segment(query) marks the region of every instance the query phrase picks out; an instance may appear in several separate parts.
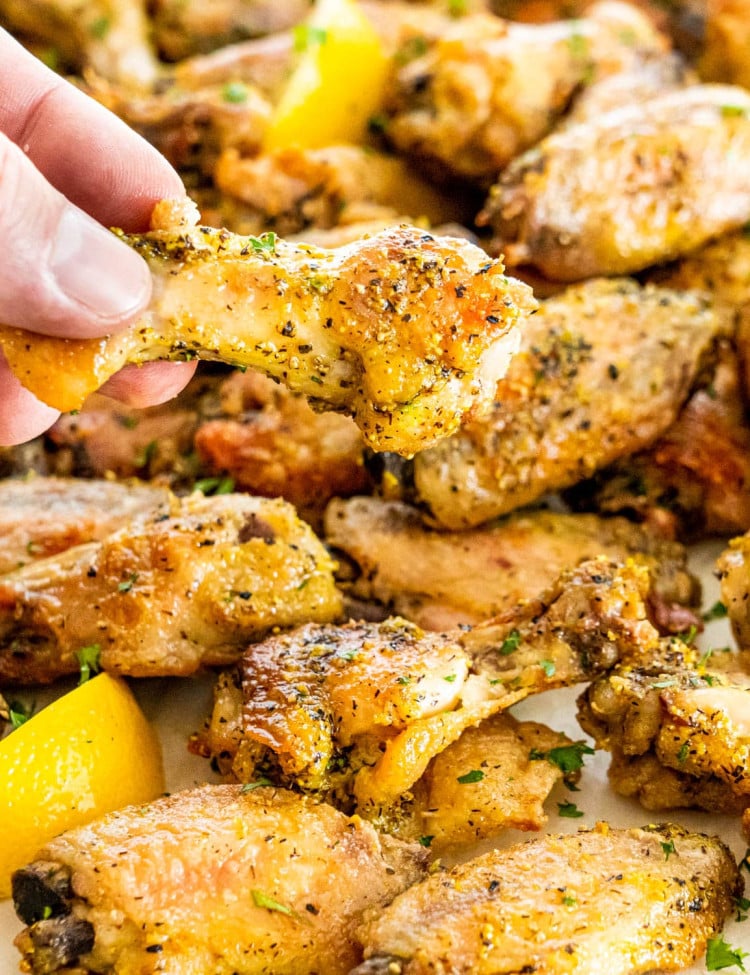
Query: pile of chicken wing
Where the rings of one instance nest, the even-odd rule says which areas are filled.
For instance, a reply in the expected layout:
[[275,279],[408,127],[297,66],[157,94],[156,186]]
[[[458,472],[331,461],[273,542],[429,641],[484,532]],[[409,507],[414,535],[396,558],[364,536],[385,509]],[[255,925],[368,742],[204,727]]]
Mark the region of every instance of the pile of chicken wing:
[[[125,809],[54,838],[12,879],[22,970],[33,975],[617,975],[743,965],[721,934],[726,920],[746,909],[740,863],[713,831],[711,814],[730,815],[750,842],[750,3],[739,0],[565,0],[351,0],[376,31],[388,67],[379,103],[358,143],[272,145],[268,135],[290,77],[311,46],[329,42],[307,0],[0,0],[0,25],[151,141],[180,172],[201,216],[165,203],[148,233],[128,237],[154,274],[153,303],[134,329],[100,343],[68,342],[68,372],[49,377],[65,340],[44,338],[31,350],[21,331],[0,324],[0,346],[22,382],[65,413],[44,437],[0,454],[0,690],[8,699],[77,672],[80,647],[98,646],[97,667],[131,678],[210,679],[214,694],[202,727],[184,726],[184,744],[223,780]],[[125,362],[198,357],[205,361],[187,390],[166,405],[135,411],[94,391]],[[550,805],[565,819],[582,815],[573,801],[596,749],[610,753],[609,787],[630,804],[630,824],[546,832]],[[687,546],[721,539],[720,602],[707,609]],[[557,730],[559,689],[577,687],[578,738]],[[736,645],[710,648],[702,634],[707,620],[727,616]],[[702,810],[697,832],[670,821],[671,810]],[[512,710],[539,695],[544,724]],[[539,833],[516,843],[513,829]]]

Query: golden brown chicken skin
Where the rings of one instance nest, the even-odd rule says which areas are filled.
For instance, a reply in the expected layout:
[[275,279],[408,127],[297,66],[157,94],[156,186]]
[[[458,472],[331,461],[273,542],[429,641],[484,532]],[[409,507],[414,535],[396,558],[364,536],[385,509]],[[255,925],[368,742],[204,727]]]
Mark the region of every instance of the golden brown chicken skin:
[[260,776],[310,791],[319,791],[385,825],[398,816],[402,801],[432,760],[470,727],[529,695],[587,679],[621,659],[639,658],[658,643],[658,633],[647,618],[648,571],[632,563],[622,567],[606,560],[592,560],[565,574],[540,596],[484,625],[439,634],[426,632],[396,617],[379,624],[353,623],[338,627],[309,625],[249,647],[242,660],[241,687],[230,680],[221,683],[205,744],[240,781],[255,781]]
[[719,840],[671,826],[619,830],[605,824],[571,835],[552,835],[479,857],[444,874],[437,874],[411,888],[360,930],[367,960],[355,970],[356,975],[493,975],[535,972],[544,975],[602,975],[634,975],[654,971],[677,971],[698,959],[732,910],[734,898],[742,893],[743,883],[729,850]]
[[627,279],[598,279],[566,290],[561,296],[546,300],[524,329],[521,349],[498,386],[494,407],[486,417],[465,425],[457,435],[418,455],[409,466],[414,488],[407,491],[438,524],[455,530],[470,527],[533,502],[546,493],[572,485],[619,458],[651,445],[673,424],[688,397],[715,356],[717,339],[731,324],[724,311],[713,308],[705,296],[640,286]]
[[628,273],[687,254],[711,238],[743,225],[750,217],[750,93],[735,86],[695,85],[604,115],[548,137],[508,166],[494,187],[480,219],[495,229],[494,246],[505,255],[508,265],[530,264],[551,280],[573,281],[603,274],[612,275]]
[[721,590],[722,600],[727,609],[733,632],[740,650],[744,653],[750,650],[750,535],[746,534],[730,540],[728,547],[719,558],[716,565],[716,573],[721,582]]
[[528,287],[504,276],[501,262],[489,261],[482,250],[464,240],[436,237],[415,228],[399,227],[343,248],[326,251],[266,238],[246,238],[201,226],[125,238],[150,264],[155,286],[150,307],[131,329],[104,340],[68,340],[39,336],[30,347],[26,331],[0,327],[0,345],[19,380],[42,399],[62,410],[77,409],[88,394],[126,363],[163,359],[206,358],[259,369],[334,410],[353,414],[370,446],[410,454],[453,432],[467,415],[490,404],[498,377],[504,373],[518,340],[517,324],[536,306]]
[[746,0],[704,0],[705,15],[704,26],[704,43],[699,65],[701,76],[708,81],[736,84],[746,88],[750,87],[750,67],[747,56],[750,43],[750,7]]
[[35,477],[26,479],[0,479],[0,573],[5,573],[77,545],[102,539],[136,516],[151,517],[170,512],[174,500],[165,488],[138,483],[127,485],[105,480],[87,481],[70,478]]
[[194,496],[182,500],[171,513],[136,519],[98,542],[77,546],[3,576],[0,582],[0,683],[43,683],[79,670],[78,651],[96,647],[101,668],[132,676],[189,675],[205,665],[224,665],[237,660],[248,640],[257,639],[277,627],[292,626],[311,619],[326,621],[339,617],[342,603],[333,581],[333,563],[318,539],[287,503],[242,495]]
[[712,535],[727,536],[750,530],[750,429],[747,424],[745,399],[741,387],[738,357],[731,344],[722,342],[714,375],[707,378],[706,385],[691,396],[675,422],[650,449],[627,458],[599,474],[593,481],[574,487],[569,497],[577,507],[595,506],[599,511],[636,513],[647,519],[672,521],[681,539],[695,539]]
[[621,518],[603,518],[593,515],[573,515],[541,510],[520,512],[478,529],[459,532],[438,532],[425,526],[418,510],[402,503],[367,497],[332,500],[325,514],[325,537],[345,564],[339,572],[342,586],[351,597],[368,602],[374,600],[428,630],[441,630],[461,624],[475,624],[513,608],[520,601],[537,596],[561,572],[597,555],[623,561],[633,554],[648,564],[652,575],[651,615],[660,628],[680,633],[696,622],[693,610],[699,597],[698,585],[686,569],[686,552],[682,545]]
[[616,793],[638,800],[648,810],[692,807],[722,813],[741,812],[750,802],[750,676],[742,671],[737,656],[726,651],[709,655],[676,641],[665,641],[649,662],[615,667],[611,672],[595,679],[579,699],[579,723],[599,746],[612,752],[609,780]]
[[119,975],[300,975],[315,972],[344,975],[362,956],[354,935],[366,909],[382,907],[424,874],[426,852],[418,846],[379,836],[369,824],[302,797],[264,787],[247,793],[237,786],[206,786],[141,806],[132,806],[65,833],[44,847],[35,862],[15,874],[13,886],[16,911],[29,926],[15,940],[31,973],[47,975],[57,971]]
[[489,184],[509,161],[547,134],[569,106],[577,91],[596,76],[614,73],[635,60],[640,49],[665,52],[669,45],[642,14],[626,4],[608,2],[595,5],[584,18],[540,26],[521,25],[482,15],[460,18],[434,39],[423,41],[427,52],[409,61],[406,52],[395,60],[408,62],[397,69],[385,102],[387,138],[397,149],[431,165],[434,169]]

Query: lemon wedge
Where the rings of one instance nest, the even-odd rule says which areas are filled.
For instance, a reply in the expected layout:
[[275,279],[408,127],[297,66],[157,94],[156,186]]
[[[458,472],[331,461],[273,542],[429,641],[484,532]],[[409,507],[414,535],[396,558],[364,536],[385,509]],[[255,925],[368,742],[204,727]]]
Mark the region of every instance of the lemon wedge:
[[103,673],[53,702],[0,742],[0,897],[9,897],[11,872],[27,863],[45,842],[70,827],[81,825],[122,806],[151,800],[164,792],[164,775],[159,741],[126,684],[120,679]]
[[287,147],[316,148],[343,142],[358,143],[364,138],[369,120],[379,107],[389,64],[378,34],[354,0],[318,0],[307,22],[297,28],[295,35],[296,46],[301,52],[296,66],[285,87],[265,133],[264,146],[266,151]]

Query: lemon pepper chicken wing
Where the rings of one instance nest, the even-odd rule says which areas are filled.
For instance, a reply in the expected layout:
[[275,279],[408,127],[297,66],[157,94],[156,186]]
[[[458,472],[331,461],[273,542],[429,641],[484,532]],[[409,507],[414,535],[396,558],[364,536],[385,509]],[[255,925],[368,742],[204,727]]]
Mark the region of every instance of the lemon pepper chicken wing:
[[686,552],[683,546],[624,519],[539,511],[523,511],[478,529],[461,532],[439,532],[425,526],[417,510],[399,502],[367,497],[332,500],[325,513],[325,539],[347,566],[352,578],[341,581],[345,591],[359,600],[375,600],[426,629],[439,630],[463,624],[475,624],[513,608],[518,602],[535,596],[553,582],[558,574],[586,559],[602,555],[619,561],[634,555],[649,564],[653,585],[649,596],[652,617],[661,629],[681,633],[697,622],[693,610],[699,598],[699,587],[686,568]]
[[509,265],[530,264],[551,280],[574,281],[597,275],[630,273],[686,254],[719,234],[738,228],[750,219],[750,93],[738,87],[717,85],[695,85],[605,114],[550,136],[511,163],[500,176],[479,219],[493,225],[496,246]]
[[505,378],[498,383],[494,407],[487,416],[465,425],[455,436],[423,452],[405,466],[404,482],[411,471],[412,485],[404,488],[439,525],[454,529],[470,527],[530,503],[546,493],[569,486],[620,458],[651,445],[675,420],[706,367],[714,363],[719,337],[727,332],[732,320],[723,309],[714,308],[705,296],[650,287],[642,288],[627,279],[599,279],[568,289],[560,296],[547,300],[523,330],[521,350],[514,359]]
[[335,796],[346,805],[355,802],[360,813],[387,823],[432,759],[470,727],[533,693],[583,680],[621,658],[638,657],[658,642],[658,633],[647,618],[648,571],[631,563],[622,568],[603,559],[590,561],[564,574],[542,595],[482,626],[430,634],[397,617],[379,624],[351,623],[340,627],[309,625],[249,647],[241,663],[242,688],[224,680],[205,742],[228,764],[234,756],[232,773],[243,782],[265,775],[278,782]]
[[330,621],[340,615],[341,601],[333,581],[332,562],[320,542],[287,503],[239,495],[227,495],[210,498],[194,497],[183,499],[170,514],[134,520],[101,541],[75,547],[4,576],[0,582],[0,683],[42,683],[79,670],[78,652],[84,647],[98,647],[101,668],[135,676],[189,675],[204,665],[225,665],[237,660],[248,640],[261,637],[277,626],[293,626],[304,620]]
[[750,676],[741,670],[741,664],[731,652],[715,653],[707,660],[703,653],[678,641],[665,641],[651,659],[634,665],[622,665],[595,679],[579,699],[579,723],[598,745],[613,753],[608,777],[616,793],[637,799],[649,810],[689,807],[724,813],[741,811],[750,804]]
[[33,975],[67,972],[137,975],[292,975],[315,972],[343,975],[362,958],[354,935],[366,909],[382,907],[424,874],[426,850],[378,835],[370,825],[302,797],[265,788],[244,794],[238,786],[207,786],[111,814],[87,826],[64,833],[41,850],[37,861],[14,875],[15,908],[29,926],[15,941]]
[[633,62],[641,49],[664,52],[668,45],[646,17],[625,3],[599,3],[584,18],[545,25],[521,25],[482,15],[463,17],[426,42],[427,52],[397,69],[384,105],[388,119],[385,136],[402,152],[408,153],[445,171],[488,184],[511,159],[546,135],[569,106],[578,90],[595,76],[610,74]]
[[518,342],[517,324],[535,305],[528,287],[503,275],[501,263],[488,261],[483,251],[463,239],[437,238],[415,228],[401,227],[336,250],[326,251],[269,239],[257,240],[203,227],[166,231],[126,238],[149,262],[155,283],[151,305],[132,328],[103,340],[71,340],[37,336],[31,344],[25,330],[0,328],[0,344],[15,374],[33,393],[61,410],[78,409],[86,396],[126,363],[196,356],[259,369],[332,409],[353,414],[370,446],[410,454],[453,432],[468,413],[487,406]]
[[621,830],[602,825],[571,835],[551,835],[477,858],[417,884],[363,926],[359,934],[365,946],[366,961],[351,975],[427,975],[448,971],[456,975],[488,975],[536,972],[546,975],[599,975],[604,971],[616,975],[678,970],[696,961],[706,948],[707,939],[718,935],[744,885],[729,850],[719,840],[671,826]]

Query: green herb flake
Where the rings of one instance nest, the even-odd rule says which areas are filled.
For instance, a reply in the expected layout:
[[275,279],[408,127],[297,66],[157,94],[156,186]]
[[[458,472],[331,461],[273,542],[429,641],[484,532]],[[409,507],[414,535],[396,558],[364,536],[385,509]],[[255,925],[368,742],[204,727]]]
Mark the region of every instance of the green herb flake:
[[52,907],[48,904],[44,906],[42,914],[42,920],[48,920],[52,915]]
[[26,705],[20,701],[12,701],[9,706],[8,715],[12,730],[17,730],[31,718],[35,709],[35,704]]
[[744,973],[745,967],[742,959],[748,954],[741,949],[734,949],[720,936],[716,938],[709,938],[707,942],[706,959],[706,971],[715,971],[737,966]]
[[738,867],[740,870],[744,869],[750,873],[750,848],[747,848],[743,857],[738,863]]
[[324,45],[328,37],[328,32],[324,29],[308,24],[300,24],[295,27],[293,31],[293,36],[294,50],[298,53],[303,53],[313,47]]
[[484,780],[484,772],[479,769],[474,769],[461,776],[457,777],[457,782],[460,784],[472,784]]
[[424,835],[419,838],[419,843],[424,847],[429,848],[431,845],[435,835]]
[[155,456],[158,450],[158,445],[156,440],[152,440],[139,451],[134,459],[134,463],[136,467],[142,468],[147,466]]
[[562,904],[568,907],[572,907],[577,905],[577,900],[575,896],[570,894],[563,894],[562,900]]
[[581,770],[584,765],[583,755],[595,755],[595,750],[585,742],[579,741],[568,745],[555,747],[546,752],[533,748],[529,754],[529,760],[547,760],[556,766],[566,775]]
[[741,117],[747,115],[747,110],[745,107],[731,104],[725,104],[720,107],[721,115],[726,118],[735,117]]
[[111,19],[107,16],[101,16],[92,22],[89,26],[89,32],[91,36],[99,40],[103,40],[108,33],[111,27]]
[[661,846],[665,856],[665,860],[669,860],[670,855],[676,853],[674,842],[671,840],[665,842],[661,842]]
[[550,660],[545,659],[540,661],[539,665],[546,676],[549,678],[553,677],[556,672],[556,666],[554,662]]
[[677,759],[680,764],[684,764],[686,761],[689,754],[689,744],[686,740],[680,747],[677,754]]
[[252,250],[256,253],[274,253],[277,241],[277,236],[274,232],[270,231],[257,237],[249,237],[249,244]]
[[450,683],[454,683],[457,679],[457,675],[455,674],[451,674],[449,675],[448,675],[443,678],[446,682]]
[[750,907],[750,899],[740,896],[735,898],[734,905],[736,912],[735,920],[738,922],[746,921]]
[[557,803],[558,811],[559,816],[563,818],[570,818],[572,819],[584,817],[584,812],[579,809],[576,804],[568,801]]
[[233,493],[235,486],[235,480],[231,477],[226,477],[210,477],[197,480],[193,486],[193,493],[199,492],[206,496],[215,496]]
[[728,612],[725,604],[721,601],[716,601],[707,611],[702,614],[702,620],[705,622],[726,618]]
[[87,682],[93,673],[98,673],[100,669],[100,662],[101,648],[99,644],[93,644],[79,649],[76,654],[80,669],[79,686]]
[[289,907],[279,902],[259,889],[251,889],[251,895],[253,902],[256,907],[263,908],[290,916],[295,916],[295,912]]
[[467,0],[448,0],[448,13],[450,17],[457,18],[465,16],[468,11],[468,5]]
[[247,794],[260,787],[273,786],[273,784],[271,780],[265,777],[262,777],[255,781],[243,784],[241,788],[241,794]]
[[242,104],[247,100],[249,92],[247,87],[244,83],[237,81],[226,83],[222,89],[222,98],[224,102],[235,104]]
[[138,573],[131,573],[127,579],[119,583],[117,589],[119,593],[126,593],[131,591],[138,578]]
[[397,677],[396,682],[400,685],[405,686],[410,684],[412,680],[411,676],[405,675]]
[[517,649],[521,642],[521,634],[517,629],[513,629],[503,641],[499,649],[500,655],[510,655]]
[[689,646],[692,644],[697,634],[697,628],[695,625],[691,625],[688,630],[684,632],[677,635],[679,640],[680,640],[685,644]]

